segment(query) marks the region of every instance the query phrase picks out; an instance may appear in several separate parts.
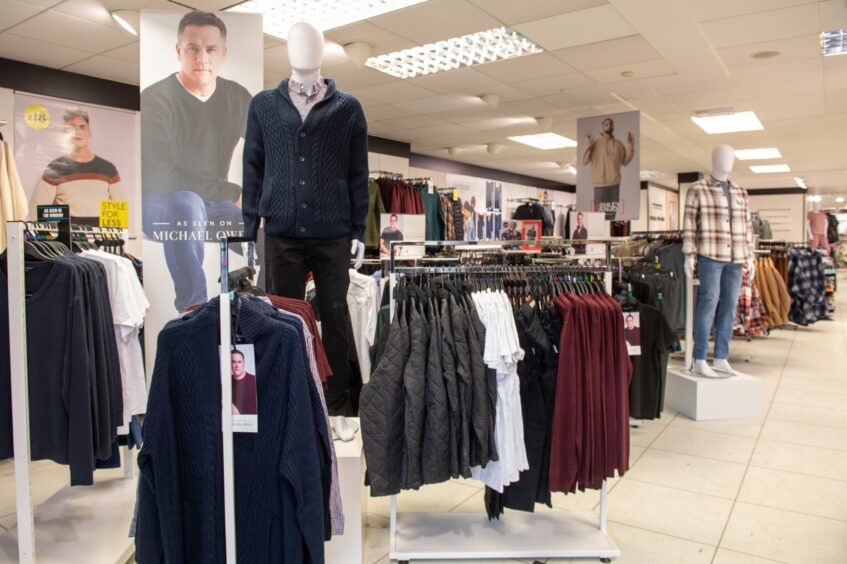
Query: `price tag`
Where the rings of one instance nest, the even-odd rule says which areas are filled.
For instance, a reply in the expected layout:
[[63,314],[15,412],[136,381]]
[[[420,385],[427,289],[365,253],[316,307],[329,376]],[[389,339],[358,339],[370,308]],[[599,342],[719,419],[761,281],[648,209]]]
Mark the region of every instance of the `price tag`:
[[129,229],[129,206],[127,201],[105,200],[101,200],[100,204],[99,227],[107,227],[125,229]]
[[427,181],[428,193],[428,194],[432,195],[434,192],[434,184],[432,180],[431,179]]
[[32,129],[39,131],[46,129],[51,124],[51,117],[49,111],[43,105],[35,103],[37,104],[31,104],[26,107],[23,114],[25,123]]
[[453,201],[457,201],[459,200],[459,196],[458,189],[453,189],[452,194],[452,199]]

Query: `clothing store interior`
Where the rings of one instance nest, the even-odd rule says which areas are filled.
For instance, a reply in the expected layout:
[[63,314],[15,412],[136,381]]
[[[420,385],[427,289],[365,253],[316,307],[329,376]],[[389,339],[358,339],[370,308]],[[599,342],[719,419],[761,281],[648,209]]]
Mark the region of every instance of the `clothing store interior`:
[[847,22],[846,0],[0,0],[0,563],[380,564],[399,563],[841,564],[847,560],[847,291]]

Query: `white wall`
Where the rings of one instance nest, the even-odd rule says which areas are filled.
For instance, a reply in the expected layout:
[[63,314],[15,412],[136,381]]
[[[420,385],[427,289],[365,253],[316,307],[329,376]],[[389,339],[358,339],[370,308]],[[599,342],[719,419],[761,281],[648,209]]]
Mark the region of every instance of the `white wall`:
[[14,91],[9,89],[0,88],[0,122],[6,121],[6,125],[0,128],[0,132],[2,132],[5,141],[9,143],[13,149],[14,141]]

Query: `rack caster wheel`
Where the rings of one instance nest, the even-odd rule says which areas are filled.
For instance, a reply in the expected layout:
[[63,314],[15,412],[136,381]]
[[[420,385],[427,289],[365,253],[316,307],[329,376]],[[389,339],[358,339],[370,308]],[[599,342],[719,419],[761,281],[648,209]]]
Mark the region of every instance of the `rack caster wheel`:
[[600,562],[605,563],[609,563],[611,562],[611,558],[602,558],[601,557]]

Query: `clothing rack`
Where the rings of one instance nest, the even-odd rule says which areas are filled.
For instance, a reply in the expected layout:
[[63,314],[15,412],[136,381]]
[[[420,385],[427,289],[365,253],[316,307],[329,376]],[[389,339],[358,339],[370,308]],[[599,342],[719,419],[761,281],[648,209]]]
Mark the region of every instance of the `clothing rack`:
[[[389,559],[408,564],[412,560],[439,560],[456,559],[481,560],[511,558],[523,559],[570,558],[599,558],[603,563],[621,555],[607,530],[607,486],[604,480],[600,490],[600,512],[599,521],[592,513],[558,512],[525,513],[515,512],[500,520],[490,521],[474,513],[414,513],[398,514],[397,495],[390,496]],[[470,247],[476,245],[513,247],[513,241],[458,241],[392,242],[390,246],[389,288],[391,293],[391,318],[395,310],[394,290],[399,276],[418,274],[508,273],[523,272],[590,272],[603,274],[607,293],[612,291],[611,240],[593,241],[593,244],[606,244],[606,259],[604,267],[592,267],[561,265],[543,268],[533,265],[527,266],[482,267],[479,271],[471,267],[396,267],[394,257],[395,247],[405,244],[424,244],[428,247]],[[587,242],[562,239],[520,242],[524,244],[552,244],[564,247]],[[437,538],[439,542],[433,547],[432,538]],[[481,551],[483,545],[489,550]]]
[[404,180],[404,174],[391,171],[381,170],[371,170],[368,174],[375,174],[382,178],[387,178],[393,180]]

